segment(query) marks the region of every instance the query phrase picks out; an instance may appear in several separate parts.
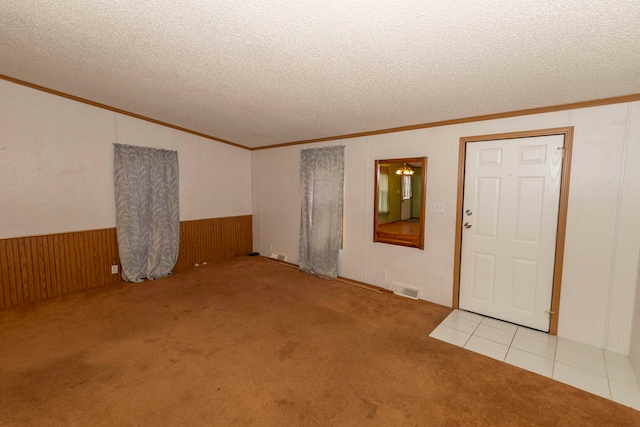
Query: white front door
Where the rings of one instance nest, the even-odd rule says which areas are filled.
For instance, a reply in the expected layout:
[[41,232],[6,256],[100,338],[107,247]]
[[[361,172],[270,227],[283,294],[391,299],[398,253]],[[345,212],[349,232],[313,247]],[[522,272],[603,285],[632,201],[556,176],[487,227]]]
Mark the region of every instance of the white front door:
[[561,180],[563,135],[543,136],[467,143],[465,165],[460,276],[459,308],[544,331],[549,331],[549,311],[551,305]]

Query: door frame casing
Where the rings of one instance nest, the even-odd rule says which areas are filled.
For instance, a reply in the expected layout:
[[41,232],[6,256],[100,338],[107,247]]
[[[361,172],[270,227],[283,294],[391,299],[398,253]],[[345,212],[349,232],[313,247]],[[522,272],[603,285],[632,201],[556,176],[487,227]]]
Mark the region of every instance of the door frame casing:
[[565,127],[495,134],[461,137],[459,148],[458,187],[456,216],[456,232],[454,254],[454,275],[452,308],[459,308],[460,278],[461,254],[464,186],[466,155],[466,144],[475,142],[514,139],[555,135],[564,135],[564,140],[559,205],[552,291],[551,310],[552,314],[550,319],[549,334],[557,336],[560,301],[560,295],[563,265],[566,228],[569,188],[570,170],[574,127]]

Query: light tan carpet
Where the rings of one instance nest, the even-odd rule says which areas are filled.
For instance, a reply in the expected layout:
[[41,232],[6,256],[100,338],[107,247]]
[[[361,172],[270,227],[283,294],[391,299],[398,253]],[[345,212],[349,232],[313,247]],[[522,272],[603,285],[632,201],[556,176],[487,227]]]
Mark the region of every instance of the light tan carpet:
[[226,426],[409,426],[480,425],[606,426],[640,425],[640,413],[591,394],[428,337],[431,330],[451,311],[446,307],[368,291],[340,283],[322,280],[259,258],[241,257],[231,260],[183,271],[169,278],[140,284],[125,284],[0,310],[0,425],[55,425]]

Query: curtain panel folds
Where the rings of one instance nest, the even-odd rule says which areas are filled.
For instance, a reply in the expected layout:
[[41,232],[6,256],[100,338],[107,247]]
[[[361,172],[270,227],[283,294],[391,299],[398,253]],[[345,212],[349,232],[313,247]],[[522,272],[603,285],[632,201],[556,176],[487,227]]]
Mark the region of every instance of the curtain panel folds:
[[343,208],[344,176],[344,146],[329,147],[313,149],[301,150],[300,168],[302,193],[301,224],[299,243],[299,270],[334,280],[338,275],[338,266]]
[[118,247],[122,269],[121,273],[123,280],[131,282],[140,282],[145,278],[152,280],[170,275],[177,261],[179,246],[180,220],[179,216],[178,165],[178,152],[169,150],[114,144],[115,149],[114,166],[116,210],[116,228]]

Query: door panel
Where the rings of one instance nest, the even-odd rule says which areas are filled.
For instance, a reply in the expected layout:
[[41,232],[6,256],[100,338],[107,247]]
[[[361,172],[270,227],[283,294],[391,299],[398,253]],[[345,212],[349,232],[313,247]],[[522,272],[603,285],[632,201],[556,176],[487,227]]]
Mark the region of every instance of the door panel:
[[563,135],[546,136],[467,143],[463,203],[463,221],[460,273],[460,308],[541,330],[548,331],[552,291],[561,175]]
[[474,299],[491,304],[494,300],[495,278],[495,269],[496,257],[491,254],[474,253],[473,276],[471,285]]
[[534,309],[535,294],[538,272],[538,262],[534,261],[514,258],[512,260],[512,269],[513,275],[511,285],[513,298],[512,303],[513,309],[518,309],[528,313],[533,313]]
[[501,185],[500,178],[492,177],[476,178],[476,200],[478,200],[476,211],[476,226],[474,230],[474,235],[489,238],[497,238],[498,228],[498,215],[495,213],[498,212]]
[[527,241],[536,243],[540,242],[541,225],[544,190],[544,178],[518,178],[516,208],[517,210],[515,239],[522,241]]

